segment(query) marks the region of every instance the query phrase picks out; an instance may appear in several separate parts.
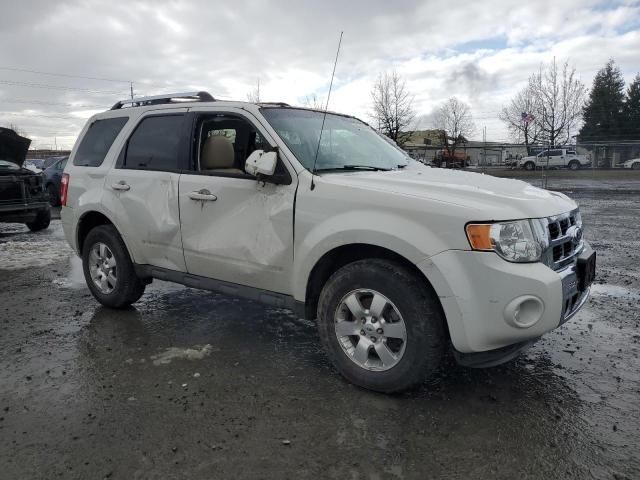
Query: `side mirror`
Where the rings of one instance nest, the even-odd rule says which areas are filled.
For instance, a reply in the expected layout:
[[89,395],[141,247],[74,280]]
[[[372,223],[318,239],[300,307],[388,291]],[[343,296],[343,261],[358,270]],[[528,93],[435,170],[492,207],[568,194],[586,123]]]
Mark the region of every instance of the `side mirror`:
[[256,176],[261,175],[268,176],[272,176],[275,171],[277,163],[277,153],[274,151],[268,152],[264,152],[264,150],[256,150],[250,154],[245,163],[245,170],[248,174]]

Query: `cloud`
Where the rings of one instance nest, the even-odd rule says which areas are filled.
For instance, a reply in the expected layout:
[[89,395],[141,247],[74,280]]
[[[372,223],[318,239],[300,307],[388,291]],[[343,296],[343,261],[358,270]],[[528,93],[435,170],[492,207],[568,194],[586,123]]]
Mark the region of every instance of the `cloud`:
[[[83,117],[92,111],[107,108],[128,94],[131,80],[136,94],[146,95],[203,88],[218,97],[244,100],[259,78],[263,99],[297,104],[308,94],[326,95],[340,30],[345,32],[330,108],[368,118],[371,86],[380,71],[395,69],[406,77],[408,86],[415,96],[418,116],[428,115],[449,96],[455,95],[470,104],[478,123],[487,124],[489,137],[504,139],[506,132],[496,117],[498,110],[544,60],[571,58],[585,83],[590,84],[594,73],[612,54],[629,80],[640,68],[640,6],[636,3],[612,3],[589,0],[518,2],[499,0],[472,2],[450,0],[350,1],[300,2],[295,0],[216,2],[201,0],[160,2],[134,1],[63,0],[56,2],[33,1],[11,2],[0,17],[0,124],[14,123],[33,136],[35,146],[53,144],[53,137],[64,137],[68,148],[82,127]],[[76,75],[89,78],[53,76],[1,69],[6,67]]]

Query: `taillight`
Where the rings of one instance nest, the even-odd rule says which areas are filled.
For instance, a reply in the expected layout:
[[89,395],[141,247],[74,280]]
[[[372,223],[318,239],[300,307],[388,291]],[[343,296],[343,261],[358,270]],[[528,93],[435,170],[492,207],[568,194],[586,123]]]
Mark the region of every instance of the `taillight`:
[[68,192],[69,180],[70,179],[69,174],[65,173],[64,172],[61,179],[60,188],[60,201],[62,206],[66,206],[67,202],[67,196]]

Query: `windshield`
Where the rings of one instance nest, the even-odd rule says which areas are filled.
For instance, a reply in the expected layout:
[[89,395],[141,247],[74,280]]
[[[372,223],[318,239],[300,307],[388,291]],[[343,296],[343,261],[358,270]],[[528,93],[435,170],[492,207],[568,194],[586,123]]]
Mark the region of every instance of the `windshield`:
[[[340,169],[370,169],[389,170],[404,166],[408,163],[408,158],[399,148],[386,141],[368,125],[357,119],[334,114],[327,114],[321,139],[315,169],[317,171]],[[312,172],[322,124],[324,112],[287,108],[264,108],[260,111],[300,162],[308,170]]]

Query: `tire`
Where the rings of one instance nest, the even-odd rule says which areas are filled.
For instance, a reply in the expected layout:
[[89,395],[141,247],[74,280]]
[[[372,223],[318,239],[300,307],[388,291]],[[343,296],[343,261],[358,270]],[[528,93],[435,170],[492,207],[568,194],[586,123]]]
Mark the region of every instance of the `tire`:
[[49,200],[49,202],[52,207],[56,207],[60,205],[60,199],[59,192],[56,188],[54,184],[49,184],[47,185],[47,189]]
[[39,210],[36,217],[33,221],[26,223],[27,227],[34,232],[42,230],[48,228],[51,220],[51,213],[49,207]]
[[84,242],[82,252],[83,269],[86,282],[93,296],[103,305],[117,309],[125,308],[136,302],[143,295],[146,284],[137,276],[129,254],[120,235],[113,225],[101,225],[92,229],[88,234]]
[[578,161],[574,160],[572,161],[570,161],[568,165],[569,169],[574,171],[580,169],[580,164]]
[[[350,382],[364,388],[385,393],[399,392],[413,387],[427,380],[437,372],[444,355],[446,340],[444,320],[438,298],[430,287],[424,284],[424,280],[400,264],[382,259],[365,259],[346,265],[331,276],[321,291],[318,307],[318,328],[320,338],[329,358],[337,370]],[[367,317],[364,324],[354,315],[351,306],[347,307],[345,300],[353,306],[352,298],[356,298],[358,308],[363,307],[362,314]],[[383,309],[374,308],[369,311],[374,300],[367,298],[372,291],[387,304]],[[386,365],[378,352],[391,351],[395,355]],[[356,359],[358,352],[366,352],[367,361],[363,364]],[[338,337],[337,328],[344,333],[337,325],[343,325],[348,332],[345,336]],[[398,335],[404,325],[405,341],[401,340]],[[374,318],[376,309],[381,314],[379,319]],[[354,351],[351,355],[346,352],[349,347]],[[376,325],[383,328],[375,330]]]
[[535,166],[534,162],[528,162],[524,164],[524,169],[528,171],[532,171],[535,170]]
[[632,164],[631,168],[634,170],[640,170],[640,162],[636,162]]

